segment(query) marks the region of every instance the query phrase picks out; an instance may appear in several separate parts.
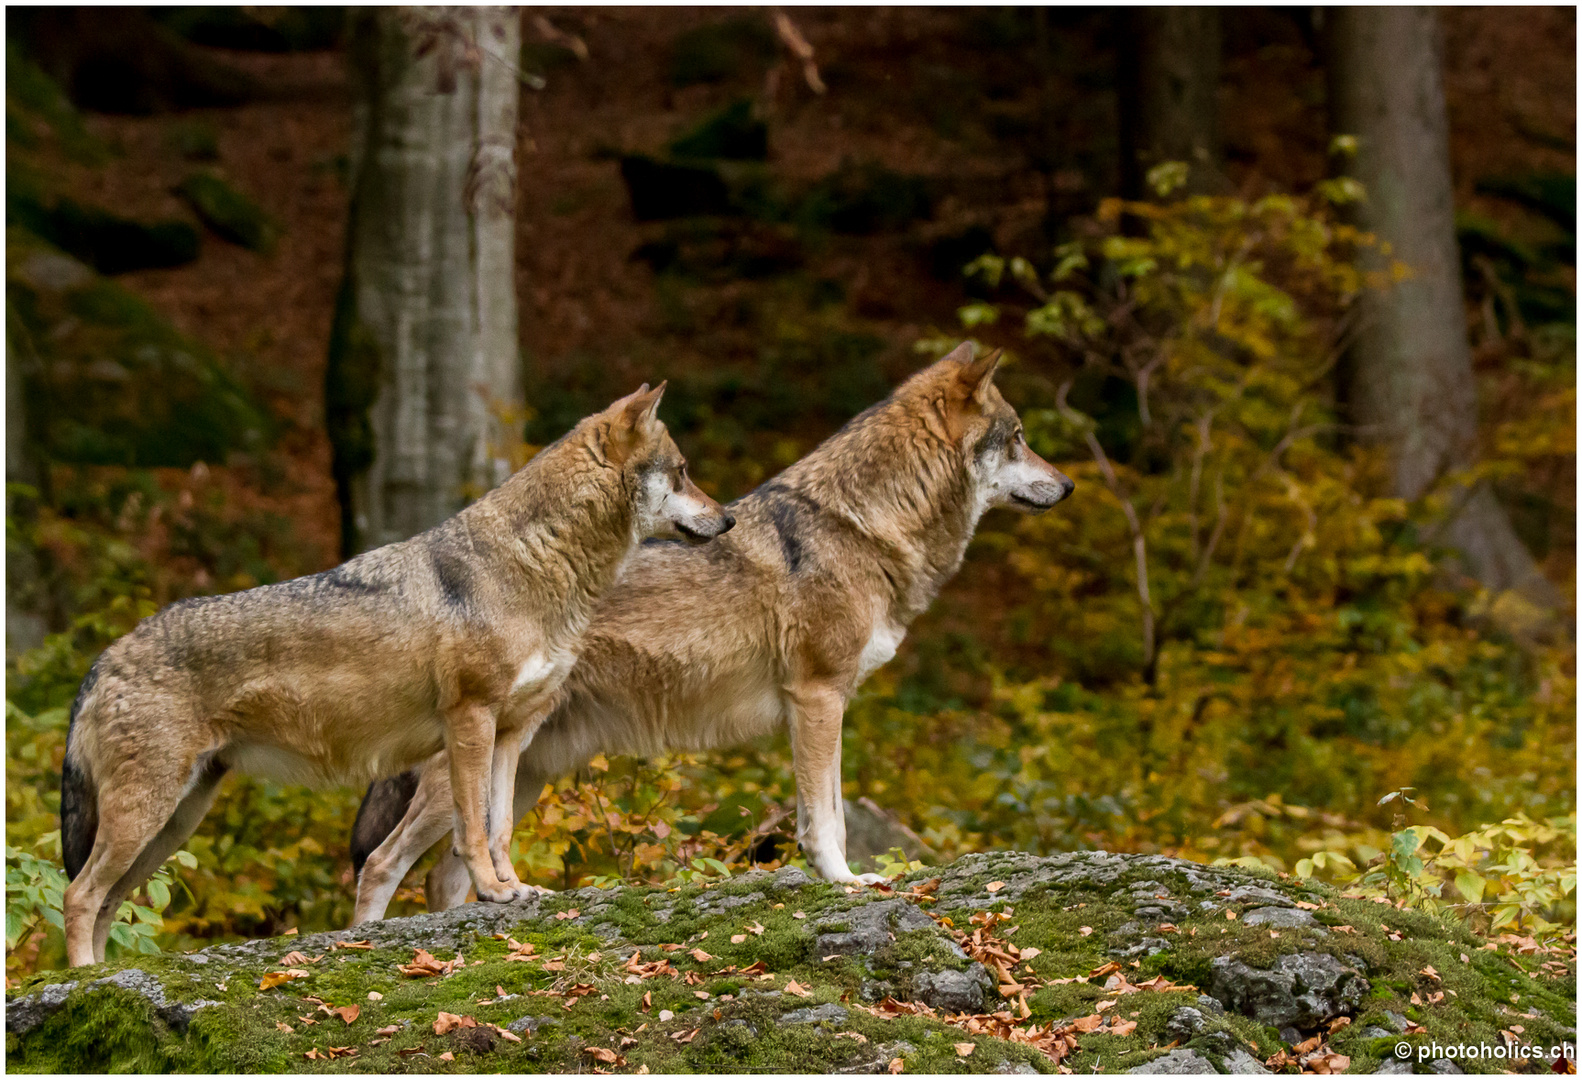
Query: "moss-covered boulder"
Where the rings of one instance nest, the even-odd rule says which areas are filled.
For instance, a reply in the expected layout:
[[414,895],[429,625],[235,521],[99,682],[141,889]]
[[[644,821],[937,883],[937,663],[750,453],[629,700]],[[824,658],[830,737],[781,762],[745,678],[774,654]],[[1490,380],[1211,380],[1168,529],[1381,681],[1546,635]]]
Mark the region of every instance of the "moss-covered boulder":
[[[7,1004],[7,1066],[16,1071],[178,1070],[182,1071],[1057,1072],[1352,1071],[1546,1071],[1552,1045],[1575,1041],[1575,969],[1571,959],[1491,949],[1460,926],[1306,883],[1158,857],[1081,853],[1040,858],[1011,853],[967,857],[875,889],[815,883],[796,869],[748,874],[707,887],[586,889],[503,906],[481,904],[334,933],[260,940],[39,976],[10,991]],[[1437,1046],[1501,1048],[1501,1057],[1450,1060]]]
[[23,229],[7,229],[7,323],[11,358],[21,366],[27,433],[53,461],[146,467],[191,465],[194,461],[223,462],[231,451],[261,449],[273,426],[266,410],[216,356],[175,329],[162,315],[121,285],[103,277]]
[[208,228],[223,239],[260,253],[272,251],[282,232],[281,224],[253,200],[219,176],[208,172],[198,172],[187,177],[176,190]]

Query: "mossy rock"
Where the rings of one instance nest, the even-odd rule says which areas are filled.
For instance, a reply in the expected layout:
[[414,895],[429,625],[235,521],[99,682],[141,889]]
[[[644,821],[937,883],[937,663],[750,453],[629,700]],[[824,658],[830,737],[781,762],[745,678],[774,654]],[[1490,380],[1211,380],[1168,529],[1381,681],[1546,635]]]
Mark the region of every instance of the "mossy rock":
[[199,232],[189,223],[175,218],[146,224],[62,196],[48,205],[26,194],[13,194],[8,198],[7,223],[23,227],[101,272],[112,275],[143,269],[182,266],[195,260],[199,252]]
[[280,224],[254,201],[211,172],[193,173],[177,187],[177,191],[209,229],[222,238],[254,251],[266,253],[272,250],[282,230]]
[[710,115],[689,131],[682,134],[670,144],[669,151],[675,158],[714,159],[749,161],[764,161],[768,155],[768,128],[763,119],[755,114],[751,99],[741,98]]
[[265,409],[210,351],[185,337],[139,297],[15,226],[7,231],[7,319],[17,361],[25,365],[23,383],[28,432],[50,459],[71,463],[186,467],[197,461],[223,462],[231,452],[260,449],[274,427]]
[[[980,972],[932,914],[966,930],[977,912],[1012,913],[997,930],[1022,950],[1042,950],[1027,966],[1041,984],[1028,1000],[1034,1025],[1094,1014],[1102,998],[1137,1027],[1125,1036],[1092,1031],[1062,1064],[1071,1071],[1142,1071],[1170,1045],[1208,1069],[1246,1071],[1284,1047],[1280,1036],[1226,989],[1224,1002],[1202,993],[1228,959],[1251,971],[1285,971],[1292,956],[1325,969],[1345,967],[1352,990],[1304,1019],[1325,1028],[1346,1016],[1329,1043],[1358,1072],[1374,1072],[1398,1042],[1496,1045],[1514,1023],[1535,1046],[1575,1040],[1575,972],[1486,949],[1461,926],[1295,881],[1160,857],[1087,852],[1041,858],[1011,853],[973,856],[907,876],[897,890],[939,877],[933,904],[879,890],[816,883],[794,868],[748,874],[707,887],[586,889],[505,905],[479,904],[327,934],[268,939],[35,976],[7,995],[7,1063],[14,1071],[588,1071],[607,1050],[625,1060],[616,1072],[883,1072],[899,1057],[906,1072],[1055,1072],[1055,1064],[1027,1045],[966,1031],[941,1019],[948,994],[983,985]],[[1102,979],[1074,980],[1113,960],[1134,985],[1161,974],[1177,988],[1107,995]],[[466,961],[445,977],[409,978],[397,971],[418,949]],[[870,1003],[887,995],[942,1003],[935,1015],[881,1016]],[[1465,1071],[1545,1070],[1549,1061],[1459,1061]],[[480,1027],[435,1034],[439,1012],[474,1017]],[[289,965],[307,974],[264,991],[259,981]],[[535,946],[532,961],[512,961],[507,936]],[[1277,932],[1250,915],[1292,910]],[[662,960],[677,970],[641,978],[634,967]],[[358,1005],[352,1024],[325,1010]],[[990,986],[984,1010],[1005,1008]]]

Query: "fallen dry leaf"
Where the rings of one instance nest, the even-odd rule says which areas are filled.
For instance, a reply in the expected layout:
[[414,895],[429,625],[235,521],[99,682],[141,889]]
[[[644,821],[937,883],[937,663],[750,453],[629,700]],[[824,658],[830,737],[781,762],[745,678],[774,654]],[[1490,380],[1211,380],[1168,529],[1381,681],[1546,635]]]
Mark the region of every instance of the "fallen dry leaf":
[[986,884],[985,888],[988,893],[996,893],[1005,887],[1006,883],[1002,881],[994,881]]
[[744,934],[736,934],[731,936],[730,940],[732,944],[740,944],[746,942],[747,935],[743,933]]
[[812,996],[812,992],[808,989],[800,985],[794,980],[789,980],[785,988],[785,992],[805,998]]
[[471,1016],[461,1016],[446,1012],[440,1011],[433,1026],[435,1034],[442,1035],[459,1028],[477,1028],[477,1021]]
[[579,917],[580,911],[574,908],[563,912],[556,913],[553,917],[557,920],[567,920]]
[[370,1001],[377,1002],[383,1000],[383,995],[377,991],[369,991],[366,998]]
[[976,1047],[974,1043],[968,1042],[954,1043],[954,1048],[957,1055],[964,1058],[970,1056],[974,1051]]
[[888,1069],[888,1073],[892,1075],[900,1074],[903,1070],[904,1066],[904,1060],[900,1057],[896,1057],[889,1062]]
[[261,978],[259,986],[260,990],[267,990],[294,980],[309,977],[310,973],[304,970],[294,968],[284,971],[267,973]]
[[687,953],[698,963],[704,963],[715,958],[700,948],[694,948]]
[[372,950],[374,947],[371,941],[365,940],[360,941],[352,941],[334,942],[331,946],[332,949],[347,949]]
[[454,1061],[454,1053],[447,1051],[438,1055],[438,1060],[449,1061]]
[[1126,1036],[1132,1034],[1138,1025],[1136,1020],[1123,1020],[1112,1018],[1112,1022],[1107,1030],[1112,1034],[1119,1036]]
[[618,1067],[626,1065],[626,1060],[615,1051],[607,1048],[592,1046],[583,1048],[584,1054],[605,1064],[614,1065]]
[[415,947],[413,960],[411,964],[397,965],[397,969],[401,974],[412,977],[446,976],[463,966],[464,961],[460,956],[448,961],[441,961],[424,949]]
[[399,1025],[392,1024],[377,1030],[374,1034],[382,1036],[390,1036],[396,1034],[400,1029]]
[[1227,910],[1225,916],[1227,920],[1235,920],[1239,917],[1235,911]]
[[277,1030],[289,1033],[294,1032],[295,1029],[286,1023],[277,1021],[276,1024]]
[[1093,928],[1089,926],[1079,926],[1079,932],[1081,936],[1090,936],[1093,932]]
[[658,1014],[658,1018],[660,1022],[667,1022],[674,1018],[674,1013],[668,1009],[662,1009]]

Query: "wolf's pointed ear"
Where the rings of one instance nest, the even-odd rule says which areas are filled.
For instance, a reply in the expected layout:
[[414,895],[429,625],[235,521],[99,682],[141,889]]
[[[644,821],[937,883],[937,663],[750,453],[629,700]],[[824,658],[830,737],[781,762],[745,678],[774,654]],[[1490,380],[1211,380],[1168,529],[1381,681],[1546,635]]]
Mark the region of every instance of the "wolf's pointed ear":
[[663,381],[651,391],[645,382],[639,390],[625,399],[621,414],[623,425],[632,430],[647,433],[651,431],[657,419],[657,410],[668,382]]
[[958,365],[970,363],[973,357],[973,347],[971,341],[964,341],[949,353],[941,359],[940,363],[952,362]]
[[981,408],[988,403],[988,391],[1004,351],[995,349],[974,360],[967,360],[960,369],[957,375],[957,383],[965,393],[965,398]]

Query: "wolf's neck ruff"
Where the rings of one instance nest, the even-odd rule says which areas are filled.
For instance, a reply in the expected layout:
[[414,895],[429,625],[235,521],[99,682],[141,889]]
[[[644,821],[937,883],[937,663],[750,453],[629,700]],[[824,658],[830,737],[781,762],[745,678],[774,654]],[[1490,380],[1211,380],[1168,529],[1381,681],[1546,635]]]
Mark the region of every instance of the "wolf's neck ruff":
[[590,445],[596,433],[579,429],[545,449],[503,483],[436,529],[447,529],[468,544],[496,545],[512,554],[513,582],[525,609],[556,613],[564,624],[580,632],[600,594],[612,583],[635,541],[635,501],[642,494],[632,469],[623,469],[602,459]]
[[758,490],[770,494],[780,489],[828,519],[843,523],[854,538],[870,553],[893,591],[891,613],[903,626],[921,614],[959,567],[984,508],[975,496],[966,454],[927,413],[936,407],[924,388],[909,381],[886,400],[859,415],[805,457]]

